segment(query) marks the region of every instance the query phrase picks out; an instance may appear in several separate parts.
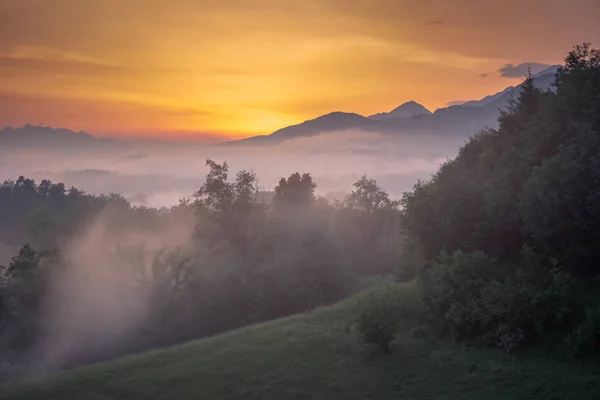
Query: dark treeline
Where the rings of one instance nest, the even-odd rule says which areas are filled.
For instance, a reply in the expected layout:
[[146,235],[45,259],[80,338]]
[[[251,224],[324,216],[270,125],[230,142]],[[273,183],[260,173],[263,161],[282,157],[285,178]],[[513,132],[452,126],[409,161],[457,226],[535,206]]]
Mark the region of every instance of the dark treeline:
[[315,195],[316,185],[309,174],[296,173],[281,180],[273,192],[266,193],[257,191],[257,175],[243,170],[234,177],[228,176],[228,165],[207,160],[209,172],[193,199],[185,200],[170,209],[134,208],[120,195],[95,196],[45,180],[38,184],[27,178],[4,182],[0,187],[0,241],[13,255],[1,269],[0,308],[0,356],[8,365],[19,366],[32,375],[213,334],[240,326],[301,312],[341,299],[355,289],[361,275],[389,274],[397,264],[400,242],[398,205],[372,180],[364,178],[355,183],[353,192],[342,202],[331,204]]
[[561,354],[591,354],[600,347],[600,52],[585,44],[574,48],[565,59],[565,64],[557,73],[553,90],[543,91],[537,89],[530,74],[525,78],[520,93],[499,116],[499,129],[481,132],[470,139],[455,158],[446,162],[430,180],[418,183],[402,200],[402,228],[412,244],[410,254],[404,255],[420,273],[414,300],[406,293],[396,298],[395,311],[381,312],[387,306],[379,298],[361,313],[362,329],[365,340],[379,343],[386,348],[397,318],[413,319],[414,324],[429,326],[458,340],[469,340],[503,348],[511,352],[543,344],[551,346]]

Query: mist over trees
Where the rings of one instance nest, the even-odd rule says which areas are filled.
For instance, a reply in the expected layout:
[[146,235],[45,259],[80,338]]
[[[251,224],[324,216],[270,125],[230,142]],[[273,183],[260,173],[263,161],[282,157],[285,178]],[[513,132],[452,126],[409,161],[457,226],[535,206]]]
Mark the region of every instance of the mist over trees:
[[[357,289],[357,275],[391,273],[394,267],[393,254],[377,243],[399,239],[384,222],[398,205],[374,182],[365,177],[356,183],[356,189],[344,202],[334,205],[315,195],[316,186],[310,174],[295,173],[283,178],[270,194],[259,191],[257,174],[243,170],[230,177],[228,164],[207,160],[209,172],[192,199],[182,199],[177,207],[159,209],[134,206],[117,194],[95,196],[45,180],[39,183],[23,177],[0,185],[0,238],[13,255],[2,269],[0,348],[4,360],[27,368],[35,374],[213,334],[239,326],[305,311],[340,299]],[[371,268],[352,259],[355,253],[381,260]]]
[[392,198],[376,181],[365,176],[355,182],[351,194],[333,203],[319,196],[311,174],[298,172],[282,177],[270,193],[259,190],[259,175],[245,169],[230,175],[229,164],[207,160],[208,173],[191,199],[182,199],[176,207],[158,209],[134,206],[117,194],[95,196],[45,180],[38,183],[24,177],[0,185],[0,241],[6,265],[0,268],[0,357],[34,375],[223,332],[233,328],[301,312],[342,299],[358,289],[365,277],[394,274],[396,281],[416,281],[410,291],[384,290],[363,303],[356,321],[362,339],[388,352],[400,322],[417,330],[430,330],[457,340],[498,347],[511,354],[546,342],[573,355],[592,354],[600,348],[599,286],[600,235],[600,52],[586,44],[574,47],[557,73],[553,90],[541,91],[529,73],[518,94],[498,116],[499,128],[482,131],[469,140],[454,159],[449,160],[428,180],[419,182],[399,199]]

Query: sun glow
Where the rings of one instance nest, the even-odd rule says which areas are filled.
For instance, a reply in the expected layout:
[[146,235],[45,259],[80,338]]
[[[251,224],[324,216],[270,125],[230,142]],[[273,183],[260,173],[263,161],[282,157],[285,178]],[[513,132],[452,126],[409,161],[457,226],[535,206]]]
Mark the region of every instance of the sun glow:
[[[177,132],[239,136],[267,134],[279,128],[334,111],[356,112],[365,115],[389,110],[406,101],[415,100],[434,110],[456,100],[477,99],[516,83],[519,78],[502,78],[497,70],[506,63],[530,62],[557,63],[562,55],[561,50],[600,34],[600,27],[595,22],[595,2],[580,0],[580,6],[569,8],[575,16],[558,18],[559,8],[544,5],[536,15],[526,17],[477,0],[464,0],[464,7],[450,7],[446,2],[427,7],[420,3],[401,0],[375,0],[370,2],[329,0],[317,2],[286,2],[258,0],[250,4],[244,0],[150,2],[106,0],[91,0],[74,4],[69,0],[3,0],[0,5],[0,15],[11,15],[10,23],[0,25],[0,126],[44,123],[89,131],[97,135],[138,135]],[[557,24],[569,25],[560,37],[553,38],[553,46],[545,46],[547,38],[529,33],[561,28]],[[516,23],[505,24],[508,17]],[[483,24],[480,15],[487,15]]]

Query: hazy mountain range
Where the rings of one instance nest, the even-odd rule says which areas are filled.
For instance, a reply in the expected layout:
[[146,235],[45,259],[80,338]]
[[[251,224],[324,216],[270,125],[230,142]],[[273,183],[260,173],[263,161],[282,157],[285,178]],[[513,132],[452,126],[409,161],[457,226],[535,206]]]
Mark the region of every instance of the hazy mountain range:
[[[30,125],[19,128],[0,129],[0,180],[15,179],[20,175],[63,182],[68,186],[73,185],[89,193],[120,193],[136,203],[155,207],[176,205],[179,198],[191,196],[201,185],[206,169],[205,164],[207,157],[220,162],[227,161],[231,167],[231,176],[243,169],[253,170],[259,177],[261,190],[271,190],[281,178],[297,171],[311,173],[318,186],[318,194],[326,196],[334,192],[339,199],[352,188],[352,184],[364,174],[377,180],[390,195],[397,197],[419,180],[428,179],[448,157],[453,156],[469,135],[487,126],[496,127],[498,110],[506,106],[511,96],[516,96],[519,87],[511,87],[479,100],[431,111],[412,100],[390,111],[367,116],[354,113],[334,112],[297,125],[286,127],[271,134],[237,141],[219,142],[199,141],[195,143],[170,141],[98,139],[84,132]],[[555,67],[538,74],[536,84],[541,88],[548,88],[553,81]]]
[[[407,102],[388,112],[383,112],[368,116],[352,113],[337,111],[295,125],[282,128],[268,135],[262,135],[223,143],[229,145],[270,145],[296,138],[314,136],[322,133],[351,130],[358,130],[388,134],[399,132],[427,132],[437,134],[466,136],[486,127],[496,128],[498,111],[507,106],[511,97],[518,94],[519,86],[510,86],[504,90],[481,99],[439,109],[431,112],[422,105],[413,101]],[[115,142],[108,139],[97,139],[82,131],[76,132],[66,129],[56,129],[44,126],[25,125],[21,128],[6,127],[0,131],[0,146],[5,148],[13,146],[66,147],[75,147],[84,148],[93,142],[93,147],[109,146]],[[535,75],[535,84],[542,89],[549,89],[559,66],[552,66]]]
[[[359,114],[336,111],[299,124],[283,128],[269,135],[258,136],[230,142],[232,144],[249,144],[256,145],[273,144],[299,137],[311,136],[325,132],[339,131],[354,129],[383,133],[406,132],[426,132],[450,135],[468,135],[486,127],[497,128],[497,119],[499,110],[505,108],[511,98],[518,95],[520,85],[508,87],[502,91],[485,97],[483,99],[471,101],[461,104],[438,109],[432,112],[413,100],[403,104],[389,112],[384,112],[365,117]],[[554,65],[534,75],[536,86],[542,89],[549,89],[554,81],[556,72],[559,66]]]
[[33,146],[42,147],[47,146],[58,147],[62,146],[73,147],[86,147],[93,143],[94,146],[111,144],[113,141],[109,139],[103,139],[95,138],[91,135],[83,131],[77,132],[68,129],[43,126],[36,126],[28,124],[20,128],[6,127],[0,130],[0,146],[4,147],[19,146]]

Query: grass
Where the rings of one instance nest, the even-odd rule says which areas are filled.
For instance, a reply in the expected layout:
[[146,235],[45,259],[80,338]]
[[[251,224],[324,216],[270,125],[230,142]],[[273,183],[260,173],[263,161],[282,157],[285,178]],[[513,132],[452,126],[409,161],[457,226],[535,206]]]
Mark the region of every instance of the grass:
[[346,331],[360,295],[342,303],[310,313],[244,328],[219,336],[125,358],[117,361],[82,368],[54,376],[40,382],[13,386],[0,395],[1,399],[90,400],[123,399],[208,399],[212,400],[255,399],[267,400],[308,399],[438,399],[442,400],[497,399],[600,399],[600,372],[538,356],[513,359],[499,351],[471,348],[438,339],[429,338],[415,339],[407,333],[400,334],[392,346],[392,355],[382,355],[359,344],[357,332]]

